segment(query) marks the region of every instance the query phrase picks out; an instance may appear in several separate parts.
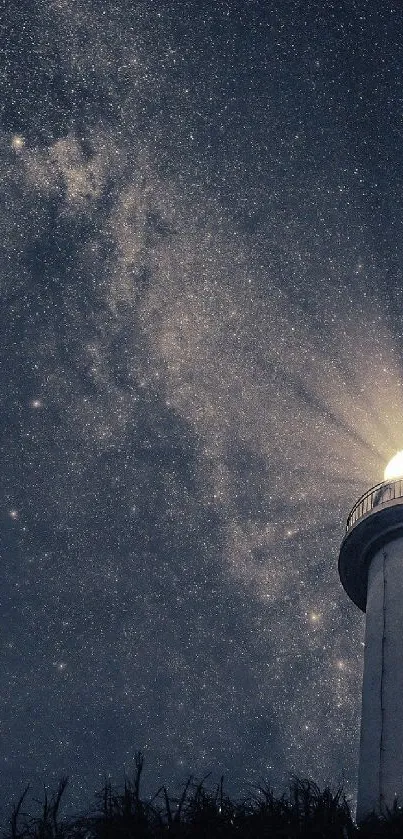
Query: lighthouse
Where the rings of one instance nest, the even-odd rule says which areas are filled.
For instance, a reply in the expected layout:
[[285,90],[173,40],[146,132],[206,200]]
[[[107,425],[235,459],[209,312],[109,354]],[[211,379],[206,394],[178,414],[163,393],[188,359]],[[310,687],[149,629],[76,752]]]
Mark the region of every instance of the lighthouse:
[[385,480],[365,493],[356,503],[348,516],[345,536],[341,545],[339,560],[339,574],[344,588],[351,599],[366,615],[364,665],[357,804],[357,823],[374,811],[379,814],[392,807],[396,798],[403,805],[403,450],[391,460],[385,471]]

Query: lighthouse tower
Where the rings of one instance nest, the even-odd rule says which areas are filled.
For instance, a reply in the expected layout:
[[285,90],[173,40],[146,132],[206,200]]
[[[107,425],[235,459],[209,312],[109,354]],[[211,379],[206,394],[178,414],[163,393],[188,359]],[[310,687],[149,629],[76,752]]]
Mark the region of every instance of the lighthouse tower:
[[348,517],[346,531],[340,550],[339,569],[341,581],[349,597],[366,615],[365,645],[360,748],[358,782],[357,821],[361,821],[373,811],[381,813],[392,807],[395,797],[403,806],[403,452],[399,452],[392,460],[385,471],[385,480],[365,493],[354,506]]

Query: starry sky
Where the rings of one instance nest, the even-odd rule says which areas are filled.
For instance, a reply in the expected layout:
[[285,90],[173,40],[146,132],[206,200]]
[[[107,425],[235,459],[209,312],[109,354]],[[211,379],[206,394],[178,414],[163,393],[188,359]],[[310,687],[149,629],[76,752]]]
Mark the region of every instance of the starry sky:
[[381,480],[386,461],[403,445],[402,411],[403,293],[403,15],[400,3],[369,0],[143,0],[13,0],[3,4],[0,28],[1,332],[1,411],[0,770],[3,806],[29,781],[35,786],[70,774],[70,801],[79,806],[109,772],[116,782],[132,770],[135,750],[144,750],[150,791],[163,779],[172,789],[190,773],[225,775],[230,792],[264,778],[281,788],[291,773],[343,784],[354,795],[358,752],[364,617],[349,601],[337,577],[338,550],[349,509],[364,490]]

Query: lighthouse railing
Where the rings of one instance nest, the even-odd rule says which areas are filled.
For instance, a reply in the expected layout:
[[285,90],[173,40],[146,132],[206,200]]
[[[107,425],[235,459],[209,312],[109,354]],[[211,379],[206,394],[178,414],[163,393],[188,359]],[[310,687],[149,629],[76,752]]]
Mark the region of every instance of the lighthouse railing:
[[377,506],[399,498],[403,498],[403,478],[393,481],[382,482],[369,490],[361,496],[352,509],[347,519],[346,532],[362,517],[370,512]]

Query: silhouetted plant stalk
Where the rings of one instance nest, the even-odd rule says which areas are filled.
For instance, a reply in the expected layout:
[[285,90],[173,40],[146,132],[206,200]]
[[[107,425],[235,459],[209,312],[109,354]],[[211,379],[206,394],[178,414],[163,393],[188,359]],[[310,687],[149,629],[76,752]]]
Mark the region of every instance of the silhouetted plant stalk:
[[107,779],[102,790],[96,795],[94,811],[86,815],[67,819],[60,816],[61,805],[67,786],[67,777],[61,778],[55,792],[51,796],[45,787],[42,801],[33,802],[40,808],[37,815],[26,814],[25,809],[29,788],[25,789],[13,808],[3,839],[169,839],[252,839],[350,839],[354,837],[403,837],[403,812],[397,803],[381,817],[371,816],[360,828],[354,824],[349,805],[341,787],[333,791],[328,787],[321,791],[317,785],[309,780],[293,778],[287,793],[277,797],[269,785],[263,784],[253,789],[246,799],[235,802],[225,794],[223,776],[212,790],[207,786],[208,776],[199,781],[189,778],[178,796],[170,796],[165,785],[160,787],[152,798],[146,800],[141,793],[141,783],[144,761],[142,752],[135,754],[135,766],[132,778],[125,778],[123,789],[115,789]]
[[68,781],[68,777],[62,777],[59,782],[55,793],[49,798],[48,792],[45,787],[43,799],[41,802],[35,801],[41,808],[40,813],[37,817],[28,816],[22,811],[22,807],[30,787],[28,785],[13,808],[10,820],[10,833],[11,839],[25,839],[26,836],[30,839],[64,839],[69,829],[69,825],[59,819],[59,811],[63,795],[66,789]]

